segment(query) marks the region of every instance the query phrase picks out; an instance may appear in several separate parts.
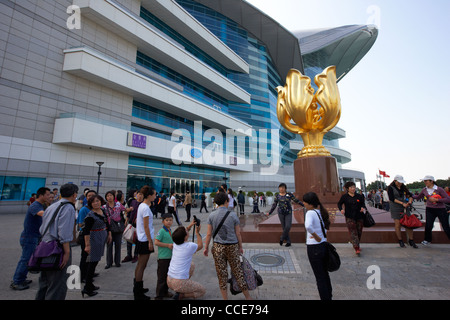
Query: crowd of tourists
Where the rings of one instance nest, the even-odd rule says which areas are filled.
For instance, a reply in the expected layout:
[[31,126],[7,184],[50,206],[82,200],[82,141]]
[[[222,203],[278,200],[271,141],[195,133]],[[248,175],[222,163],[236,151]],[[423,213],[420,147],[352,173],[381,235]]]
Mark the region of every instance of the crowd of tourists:
[[[78,187],[73,184],[65,184],[59,189],[39,188],[34,196],[28,203],[29,207],[24,219],[24,229],[20,237],[22,253],[10,286],[14,290],[28,290],[31,280],[27,279],[29,259],[40,242],[57,241],[62,249],[61,261],[58,269],[41,271],[36,299],[65,299],[67,291],[67,267],[72,264],[71,243],[75,238],[81,249],[79,264],[83,286],[82,296],[95,296],[100,288],[94,285],[97,265],[106,252],[106,268],[120,267],[122,262],[136,262],[133,283],[133,295],[136,300],[148,300],[148,288],[144,288],[144,274],[151,254],[157,249],[157,270],[156,299],[171,298],[175,299],[200,298],[206,294],[205,286],[191,279],[195,269],[192,259],[195,253],[202,250],[205,257],[211,252],[214,260],[220,291],[223,298],[227,300],[228,267],[246,299],[251,299],[241,263],[243,250],[239,219],[234,209],[239,205],[241,215],[245,201],[241,193],[235,200],[232,190],[222,184],[214,198],[215,209],[209,216],[205,227],[200,225],[195,217],[190,221],[191,197],[188,193],[181,204],[186,207],[188,227],[181,225],[177,212],[177,199],[172,192],[167,200],[165,195],[148,186],[129,194],[127,200],[121,191],[108,191],[103,198],[94,190],[85,189],[82,195],[78,197]],[[321,299],[329,301],[332,297],[332,288],[327,264],[328,258],[326,230],[330,229],[330,218],[327,210],[321,203],[318,195],[312,192],[303,195],[301,201],[288,191],[286,184],[281,183],[267,216],[271,215],[276,208],[282,229],[279,245],[291,246],[290,231],[292,223],[292,202],[304,208],[307,252]],[[402,238],[400,218],[411,215],[411,206],[414,200],[426,199],[426,220],[424,246],[432,243],[432,232],[434,221],[438,218],[446,235],[450,239],[449,214],[446,204],[450,203],[450,191],[436,185],[434,177],[426,176],[423,180],[426,186],[415,194],[410,193],[402,176],[397,175],[386,190],[391,216],[395,223],[395,231],[400,247],[406,247]],[[349,230],[350,240],[357,255],[361,253],[360,243],[363,230],[365,217],[368,213],[365,197],[357,192],[355,183],[349,181],[337,205]],[[135,231],[135,239],[127,243],[127,254],[122,260],[121,255],[122,236],[127,225],[131,225]],[[406,228],[408,244],[417,249],[412,228]],[[153,221],[159,212],[163,227],[155,233]],[[190,242],[189,235],[193,227],[197,240]],[[206,238],[204,243],[199,230],[206,227]],[[203,193],[202,208],[206,208],[205,198]],[[173,231],[174,218],[179,226]]]

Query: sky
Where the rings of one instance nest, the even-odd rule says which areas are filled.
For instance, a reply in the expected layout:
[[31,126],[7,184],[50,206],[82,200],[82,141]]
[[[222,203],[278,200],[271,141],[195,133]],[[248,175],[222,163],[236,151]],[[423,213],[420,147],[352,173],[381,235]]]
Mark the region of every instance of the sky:
[[368,53],[339,83],[342,108],[342,115],[338,126],[346,130],[346,138],[340,140],[340,147],[352,153],[352,161],[343,167],[365,172],[367,184],[375,180],[378,170],[385,171],[392,177],[385,182],[391,182],[396,174],[403,175],[407,182],[418,181],[426,175],[432,175],[437,179],[446,179],[450,177],[449,163],[450,159],[450,67],[450,0],[417,1],[395,0],[339,0],[246,0],[251,4],[273,18],[290,31],[319,28],[329,28],[357,24],[375,24],[379,29],[378,39]]

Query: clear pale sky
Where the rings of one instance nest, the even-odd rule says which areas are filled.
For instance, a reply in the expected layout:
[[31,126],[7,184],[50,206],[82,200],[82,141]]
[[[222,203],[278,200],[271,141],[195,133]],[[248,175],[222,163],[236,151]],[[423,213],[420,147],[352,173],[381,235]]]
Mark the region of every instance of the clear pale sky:
[[[393,0],[309,0],[247,0],[253,5],[273,18],[290,31],[358,24],[376,24],[379,28],[378,38],[371,50],[339,83],[342,105],[342,116],[338,126],[346,130],[347,137],[340,140],[340,147],[352,153],[352,161],[343,167],[365,172],[367,184],[375,180],[378,169],[385,171],[392,177],[385,182],[391,182],[395,174],[402,174],[407,182],[418,181],[429,173],[437,179],[447,179],[450,175],[449,163],[450,159],[450,79],[450,0],[419,1]],[[372,10],[367,11],[372,5],[379,9],[379,16]]]

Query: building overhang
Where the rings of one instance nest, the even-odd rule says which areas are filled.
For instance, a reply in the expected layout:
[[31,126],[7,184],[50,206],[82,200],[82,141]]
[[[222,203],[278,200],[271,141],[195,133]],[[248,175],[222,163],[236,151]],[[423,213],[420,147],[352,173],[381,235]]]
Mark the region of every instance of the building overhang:
[[169,26],[217,61],[219,61],[225,68],[238,72],[249,73],[249,64],[231,49],[202,24],[193,17],[182,7],[175,0],[141,0],[141,5],[160,18]]
[[[216,93],[227,100],[249,104],[251,101],[251,95],[243,89],[205,63],[186,51],[183,46],[169,38],[140,17],[109,0],[74,0],[74,4],[80,6],[82,16],[92,20],[107,29],[112,29],[119,35],[131,43],[137,46],[137,49],[171,69],[194,81],[200,85]],[[228,53],[229,48],[217,43],[218,49]]]
[[335,65],[338,80],[342,79],[368,52],[374,44],[378,35],[378,30],[376,26],[372,25],[351,25],[330,29],[322,29],[298,31],[294,33],[299,39],[303,57],[319,52],[327,57],[327,65],[322,65],[317,67],[325,68],[331,65]]
[[198,101],[186,95],[181,92],[136,72],[135,70],[110,58],[95,50],[84,47],[65,50],[63,71],[70,73],[131,96],[136,100],[162,109],[166,111],[194,121],[199,120],[206,126],[224,131],[228,129],[241,129],[245,132],[253,127],[244,122],[214,108]]
[[265,44],[281,79],[285,79],[290,69],[294,68],[304,72],[299,42],[296,36],[282,26],[276,21],[246,1],[242,0],[195,0],[195,1],[220,13],[237,23]]
[[[252,164],[243,164],[238,166],[227,163],[226,153],[220,153],[214,157],[216,161],[207,157],[207,153],[202,152],[200,158],[193,158],[191,154],[192,144],[187,142],[183,139],[176,139],[174,138],[170,141],[159,138],[146,135],[138,134],[139,138],[145,137],[145,144],[137,147],[129,143],[130,140],[129,135],[134,133],[120,125],[112,125],[105,122],[98,121],[98,119],[91,119],[87,116],[78,114],[64,114],[63,117],[57,118],[55,121],[52,144],[66,145],[106,151],[117,153],[123,153],[146,157],[154,158],[166,161],[171,161],[175,164],[194,164],[212,168],[217,168],[225,170],[246,171],[248,172],[252,170]],[[236,158],[236,161],[241,161],[245,162],[245,159]]]

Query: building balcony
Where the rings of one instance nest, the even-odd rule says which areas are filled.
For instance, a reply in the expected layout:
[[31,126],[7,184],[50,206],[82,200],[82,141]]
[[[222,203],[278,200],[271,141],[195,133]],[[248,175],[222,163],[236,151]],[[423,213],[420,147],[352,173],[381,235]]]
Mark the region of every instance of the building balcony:
[[134,69],[119,62],[95,50],[85,47],[64,50],[64,71],[132,96],[136,100],[151,105],[156,106],[170,113],[176,114],[187,119],[202,121],[205,126],[223,131],[227,129],[241,129],[244,131],[251,129],[250,125],[223,112],[218,111],[214,106],[210,106],[200,102],[186,95],[181,91],[177,90],[151,78],[139,73]]
[[[82,16],[95,22],[109,30],[113,30],[119,36],[136,45],[139,50],[167,67],[176,71],[215,93],[228,100],[249,104],[251,100],[251,95],[243,89],[209,66],[188,52],[178,43],[172,40],[160,31],[155,28],[143,19],[112,1],[108,0],[74,0],[74,5],[79,5]],[[236,54],[221,42],[211,40],[210,46],[217,46],[215,50],[220,50],[222,53],[219,62],[225,61],[238,63],[240,69],[248,74],[249,70],[248,64],[242,63],[242,59],[236,59]],[[194,19],[185,12],[185,25],[193,28],[192,24]]]
[[[68,145],[113,152],[130,154],[168,161],[178,164],[179,162],[195,164],[216,168],[240,171],[251,171],[253,166],[249,164],[237,165],[227,164],[226,155],[219,152],[215,158],[217,162],[213,163],[202,150],[193,150],[192,144],[188,144],[184,139],[181,141],[179,135],[172,134],[172,139],[168,140],[157,136],[145,135],[141,133],[132,132],[129,126],[76,113],[63,113],[55,121],[55,123],[52,143],[57,144]],[[244,160],[236,158],[236,162]]]

